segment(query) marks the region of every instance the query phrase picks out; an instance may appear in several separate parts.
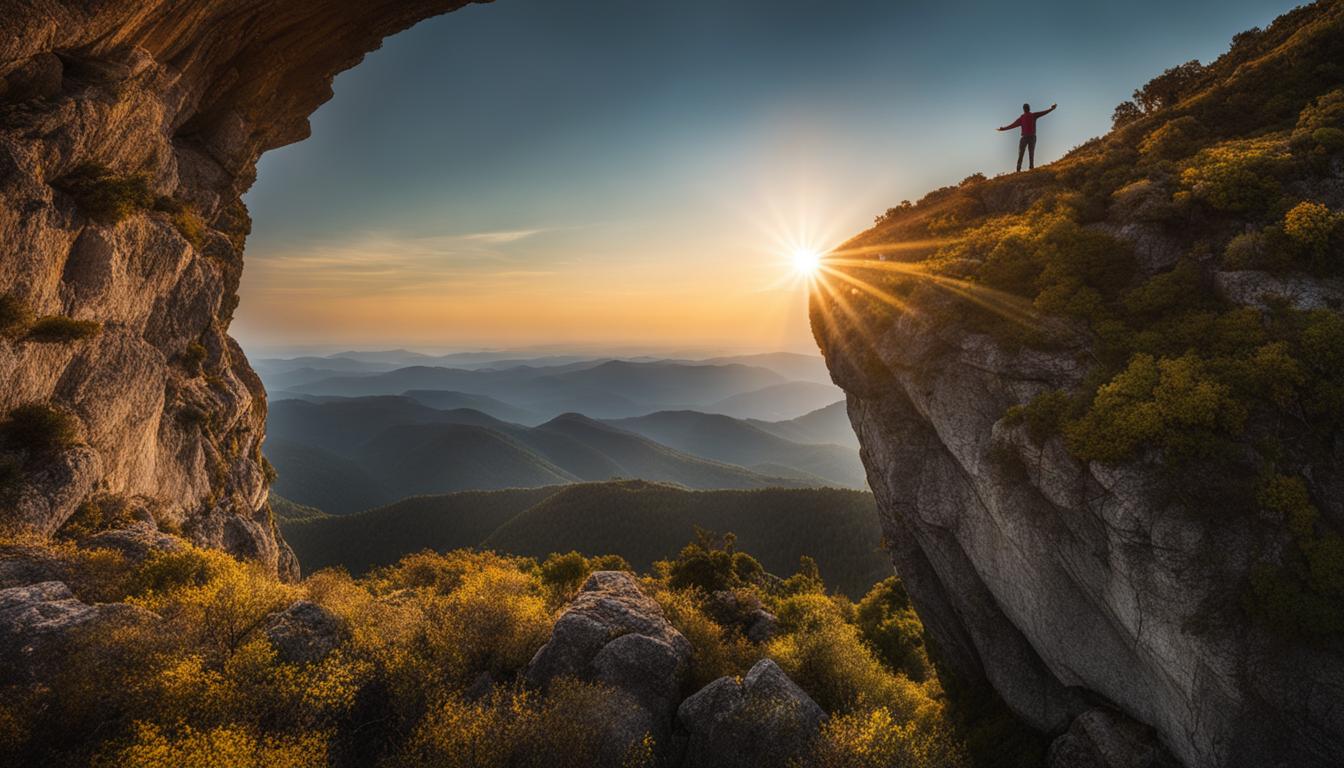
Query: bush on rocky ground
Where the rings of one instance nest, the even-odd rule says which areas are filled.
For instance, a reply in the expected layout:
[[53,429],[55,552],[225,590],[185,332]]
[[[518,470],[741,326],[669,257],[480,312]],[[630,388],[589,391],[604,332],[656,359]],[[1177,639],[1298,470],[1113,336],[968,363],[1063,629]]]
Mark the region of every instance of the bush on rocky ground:
[[[480,552],[418,553],[358,580],[336,570],[316,572],[299,585],[283,584],[257,566],[180,542],[130,558],[124,549],[90,549],[129,513],[120,499],[108,497],[87,503],[67,533],[85,542],[0,542],[0,564],[43,561],[45,578],[61,578],[73,592],[73,609],[101,603],[128,606],[139,620],[63,637],[63,659],[39,685],[0,680],[0,762],[150,766],[211,764],[266,765],[585,765],[610,761],[611,693],[601,681],[552,681],[539,690],[526,686],[523,673],[550,636],[554,617],[573,600],[575,581],[619,562],[569,553],[538,561]],[[748,567],[746,580],[729,566],[733,590],[714,594],[695,586],[673,586],[673,574],[700,573],[710,552],[725,552],[721,538],[703,537],[676,559],[660,564],[637,584],[688,642],[692,661],[680,699],[719,679],[740,677],[769,657],[833,716],[822,730],[804,733],[811,765],[875,765],[895,754],[912,766],[963,765],[966,759],[924,650],[921,629],[896,579],[883,582],[858,604],[829,593],[808,568],[785,580]],[[651,733],[622,746],[623,765],[647,765],[657,755],[674,755],[671,742],[659,743]],[[757,643],[746,635],[760,616],[779,617],[774,637]],[[872,723],[891,724],[889,733],[864,729]]]
[[142,173],[118,174],[100,164],[90,163],[76,167],[53,185],[71,196],[80,212],[99,224],[115,224],[136,212],[148,209],[154,204],[156,197],[151,189],[149,175]]
[[27,330],[27,339],[44,343],[53,343],[70,342],[95,336],[102,330],[102,324],[96,321],[82,320],[53,315],[41,317],[30,324]]

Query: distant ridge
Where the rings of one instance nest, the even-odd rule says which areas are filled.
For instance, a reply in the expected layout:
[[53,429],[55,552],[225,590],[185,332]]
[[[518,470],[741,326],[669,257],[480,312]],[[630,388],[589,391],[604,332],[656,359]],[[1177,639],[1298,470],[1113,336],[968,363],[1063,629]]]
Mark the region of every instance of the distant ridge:
[[768,571],[784,574],[794,572],[802,555],[814,557],[825,580],[852,596],[859,596],[875,582],[892,574],[889,557],[880,548],[881,534],[871,493],[834,489],[766,489],[750,491],[697,491],[646,481],[617,481],[542,488],[468,492],[411,498],[362,513],[281,525],[306,572],[338,565],[358,574],[418,550],[475,547],[537,557],[574,550],[589,554],[619,554],[639,569],[647,569],[654,560],[671,557],[693,538],[696,527],[736,534],[739,547],[756,555]]
[[[272,403],[268,420],[269,439],[263,450],[279,472],[275,487],[286,498],[336,514],[348,514],[411,495],[553,485],[559,483],[634,478],[674,483],[693,489],[742,489],[841,484],[831,476],[800,467],[779,476],[669,447],[645,436],[570,413],[533,428],[506,422],[472,409],[438,410],[401,395],[328,400],[320,403],[288,399]],[[758,463],[776,463],[777,456],[763,456]]]

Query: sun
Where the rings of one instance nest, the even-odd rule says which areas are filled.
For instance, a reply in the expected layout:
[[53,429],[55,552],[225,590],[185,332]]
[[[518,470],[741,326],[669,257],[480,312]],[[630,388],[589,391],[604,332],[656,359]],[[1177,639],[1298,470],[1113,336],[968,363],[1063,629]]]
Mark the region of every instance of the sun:
[[821,266],[821,254],[816,250],[809,248],[798,248],[792,252],[792,260],[795,271],[802,276],[811,277],[815,275]]

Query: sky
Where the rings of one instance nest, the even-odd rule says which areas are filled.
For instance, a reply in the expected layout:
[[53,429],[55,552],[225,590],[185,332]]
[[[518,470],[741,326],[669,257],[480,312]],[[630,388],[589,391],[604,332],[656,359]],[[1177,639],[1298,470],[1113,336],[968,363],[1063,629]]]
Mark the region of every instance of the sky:
[[902,0],[496,0],[423,22],[393,38],[334,82],[335,97],[313,115],[311,139],[264,154],[255,185],[245,198],[254,219],[233,333],[250,351],[403,346],[439,351],[492,347],[743,351],[815,350],[807,324],[805,284],[791,268],[796,249],[825,250],[864,230],[884,209],[980,171],[990,176],[1013,169],[1017,135],[993,130],[1015,119],[1023,102],[1060,109],[1039,123],[1038,161],[1046,162],[1108,129],[1112,108],[1166,66],[1220,55],[1236,32],[1266,24],[1295,3],[1266,0],[1131,0],[1127,2]]

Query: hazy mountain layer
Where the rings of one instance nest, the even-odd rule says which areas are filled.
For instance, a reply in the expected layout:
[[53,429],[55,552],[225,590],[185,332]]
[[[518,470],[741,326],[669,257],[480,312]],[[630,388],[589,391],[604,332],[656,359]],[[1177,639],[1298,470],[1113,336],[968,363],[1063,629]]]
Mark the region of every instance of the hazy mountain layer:
[[853,472],[853,456],[837,446],[797,446],[738,422],[738,428],[770,442],[774,451],[756,450],[752,464],[782,464],[785,472],[757,471],[691,450],[678,450],[642,435],[570,413],[533,428],[505,422],[471,409],[437,410],[405,397],[367,397],[314,402],[287,399],[273,403],[267,426],[271,434],[266,451],[278,474],[275,486],[280,495],[334,514],[345,514],[417,494],[551,485],[568,482],[634,478],[674,483],[695,489],[793,487],[823,484],[862,485]]

